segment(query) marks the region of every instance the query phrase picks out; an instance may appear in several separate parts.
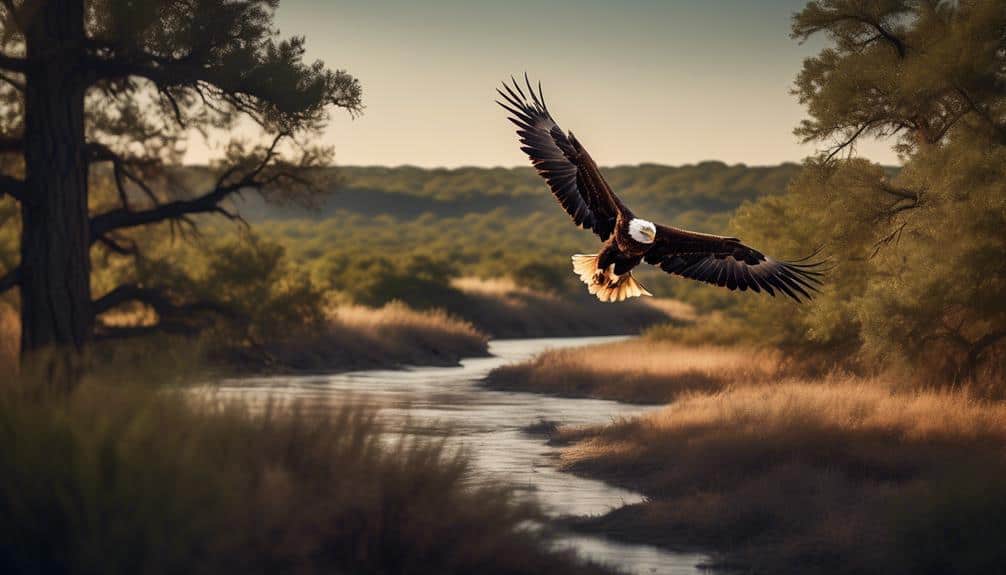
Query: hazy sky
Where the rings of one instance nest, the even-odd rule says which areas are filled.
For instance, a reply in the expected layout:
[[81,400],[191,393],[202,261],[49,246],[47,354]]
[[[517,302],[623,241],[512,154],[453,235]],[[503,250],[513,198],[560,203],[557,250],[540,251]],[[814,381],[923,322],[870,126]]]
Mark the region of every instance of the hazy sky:
[[[528,164],[516,145],[512,127],[493,101],[499,80],[526,72],[541,81],[552,113],[562,128],[574,131],[600,165],[652,162],[676,165],[712,159],[758,166],[799,160],[814,151],[814,145],[801,145],[791,133],[804,111],[789,90],[803,58],[819,49],[822,41],[802,46],[789,38],[790,15],[805,3],[799,0],[719,1],[651,0],[604,1],[600,0],[428,0],[283,0],[276,14],[281,34],[307,36],[308,59],[322,59],[329,67],[346,69],[363,82],[365,113],[354,120],[337,110],[323,141],[336,147],[336,163],[346,165],[492,166]],[[897,162],[887,143],[862,145],[858,153],[885,164]],[[187,161],[204,162],[213,149],[194,142]]]

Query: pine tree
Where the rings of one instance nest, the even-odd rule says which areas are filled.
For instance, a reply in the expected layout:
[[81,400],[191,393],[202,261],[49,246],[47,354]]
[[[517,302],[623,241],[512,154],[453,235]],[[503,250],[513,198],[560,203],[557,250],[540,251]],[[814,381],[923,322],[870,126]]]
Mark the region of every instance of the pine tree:
[[[0,291],[18,287],[20,295],[23,358],[47,347],[81,351],[95,336],[96,317],[130,301],[152,306],[164,321],[183,308],[155,288],[134,284],[122,285],[95,299],[91,292],[92,255],[99,250],[122,257],[135,257],[138,247],[127,237],[130,230],[164,221],[181,228],[194,226],[194,214],[213,214],[238,219],[225,200],[248,189],[267,193],[304,194],[314,190],[310,169],[326,164],[331,152],[303,144],[323,127],[332,107],[355,113],[361,109],[361,91],[358,82],[346,72],[329,70],[320,62],[304,62],[304,38],[280,39],[272,21],[278,0],[23,0],[1,0],[0,12],[0,202],[6,197],[18,202],[20,225],[20,260],[0,277]],[[264,142],[256,145],[235,141],[228,147],[227,160],[201,188],[169,168],[181,159],[186,140],[193,131],[224,131],[251,124]],[[101,173],[111,174],[117,205],[101,207],[89,190]]]

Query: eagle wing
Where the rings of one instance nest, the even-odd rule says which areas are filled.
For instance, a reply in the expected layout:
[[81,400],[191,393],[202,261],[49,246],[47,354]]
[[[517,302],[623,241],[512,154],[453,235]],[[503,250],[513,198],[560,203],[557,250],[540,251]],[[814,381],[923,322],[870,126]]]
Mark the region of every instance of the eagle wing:
[[763,290],[773,296],[776,290],[799,302],[803,299],[811,299],[821,282],[823,261],[813,262],[809,261],[819,252],[800,260],[789,262],[775,260],[744,244],[737,238],[702,234],[665,226],[657,225],[655,242],[645,256],[646,263],[660,266],[665,272],[735,290],[745,291],[749,289],[759,293]]
[[540,85],[536,94],[525,74],[525,82],[530,100],[516,80],[511,78],[513,86],[503,83],[504,90],[496,89],[504,101],[496,102],[510,113],[508,119],[516,125],[522,150],[528,155],[539,175],[545,179],[554,196],[579,227],[592,230],[603,240],[607,240],[614,230],[619,213],[628,211],[613,193],[590,156],[571,133],[567,136],[552,118],[545,104]]

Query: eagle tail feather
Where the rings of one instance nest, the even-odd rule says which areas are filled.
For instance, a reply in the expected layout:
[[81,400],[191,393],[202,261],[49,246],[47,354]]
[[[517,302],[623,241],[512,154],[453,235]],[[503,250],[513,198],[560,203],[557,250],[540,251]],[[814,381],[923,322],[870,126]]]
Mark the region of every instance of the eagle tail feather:
[[600,282],[594,282],[598,272],[597,263],[599,254],[574,254],[572,260],[574,273],[587,285],[589,293],[596,296],[601,302],[614,302],[641,296],[653,296],[629,272],[620,276],[615,274],[613,265],[603,272]]

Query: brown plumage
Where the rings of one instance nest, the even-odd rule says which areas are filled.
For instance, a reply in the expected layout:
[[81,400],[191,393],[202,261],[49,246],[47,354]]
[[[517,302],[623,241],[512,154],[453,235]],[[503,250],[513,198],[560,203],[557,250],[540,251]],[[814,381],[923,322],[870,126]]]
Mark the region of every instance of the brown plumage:
[[790,262],[775,260],[744,244],[737,238],[703,234],[655,224],[636,217],[611,190],[594,161],[572,133],[563,133],[547,109],[539,83],[536,92],[525,75],[524,88],[514,79],[497,91],[504,100],[496,102],[510,113],[509,120],[516,125],[521,146],[560,204],[579,227],[592,230],[604,243],[599,254],[573,256],[574,270],[601,301],[620,301],[627,298],[650,294],[632,277],[631,270],[643,261],[670,273],[734,290],[764,292],[774,296],[777,291],[795,300],[810,299],[820,284],[822,262],[809,261],[817,252],[807,258]]

